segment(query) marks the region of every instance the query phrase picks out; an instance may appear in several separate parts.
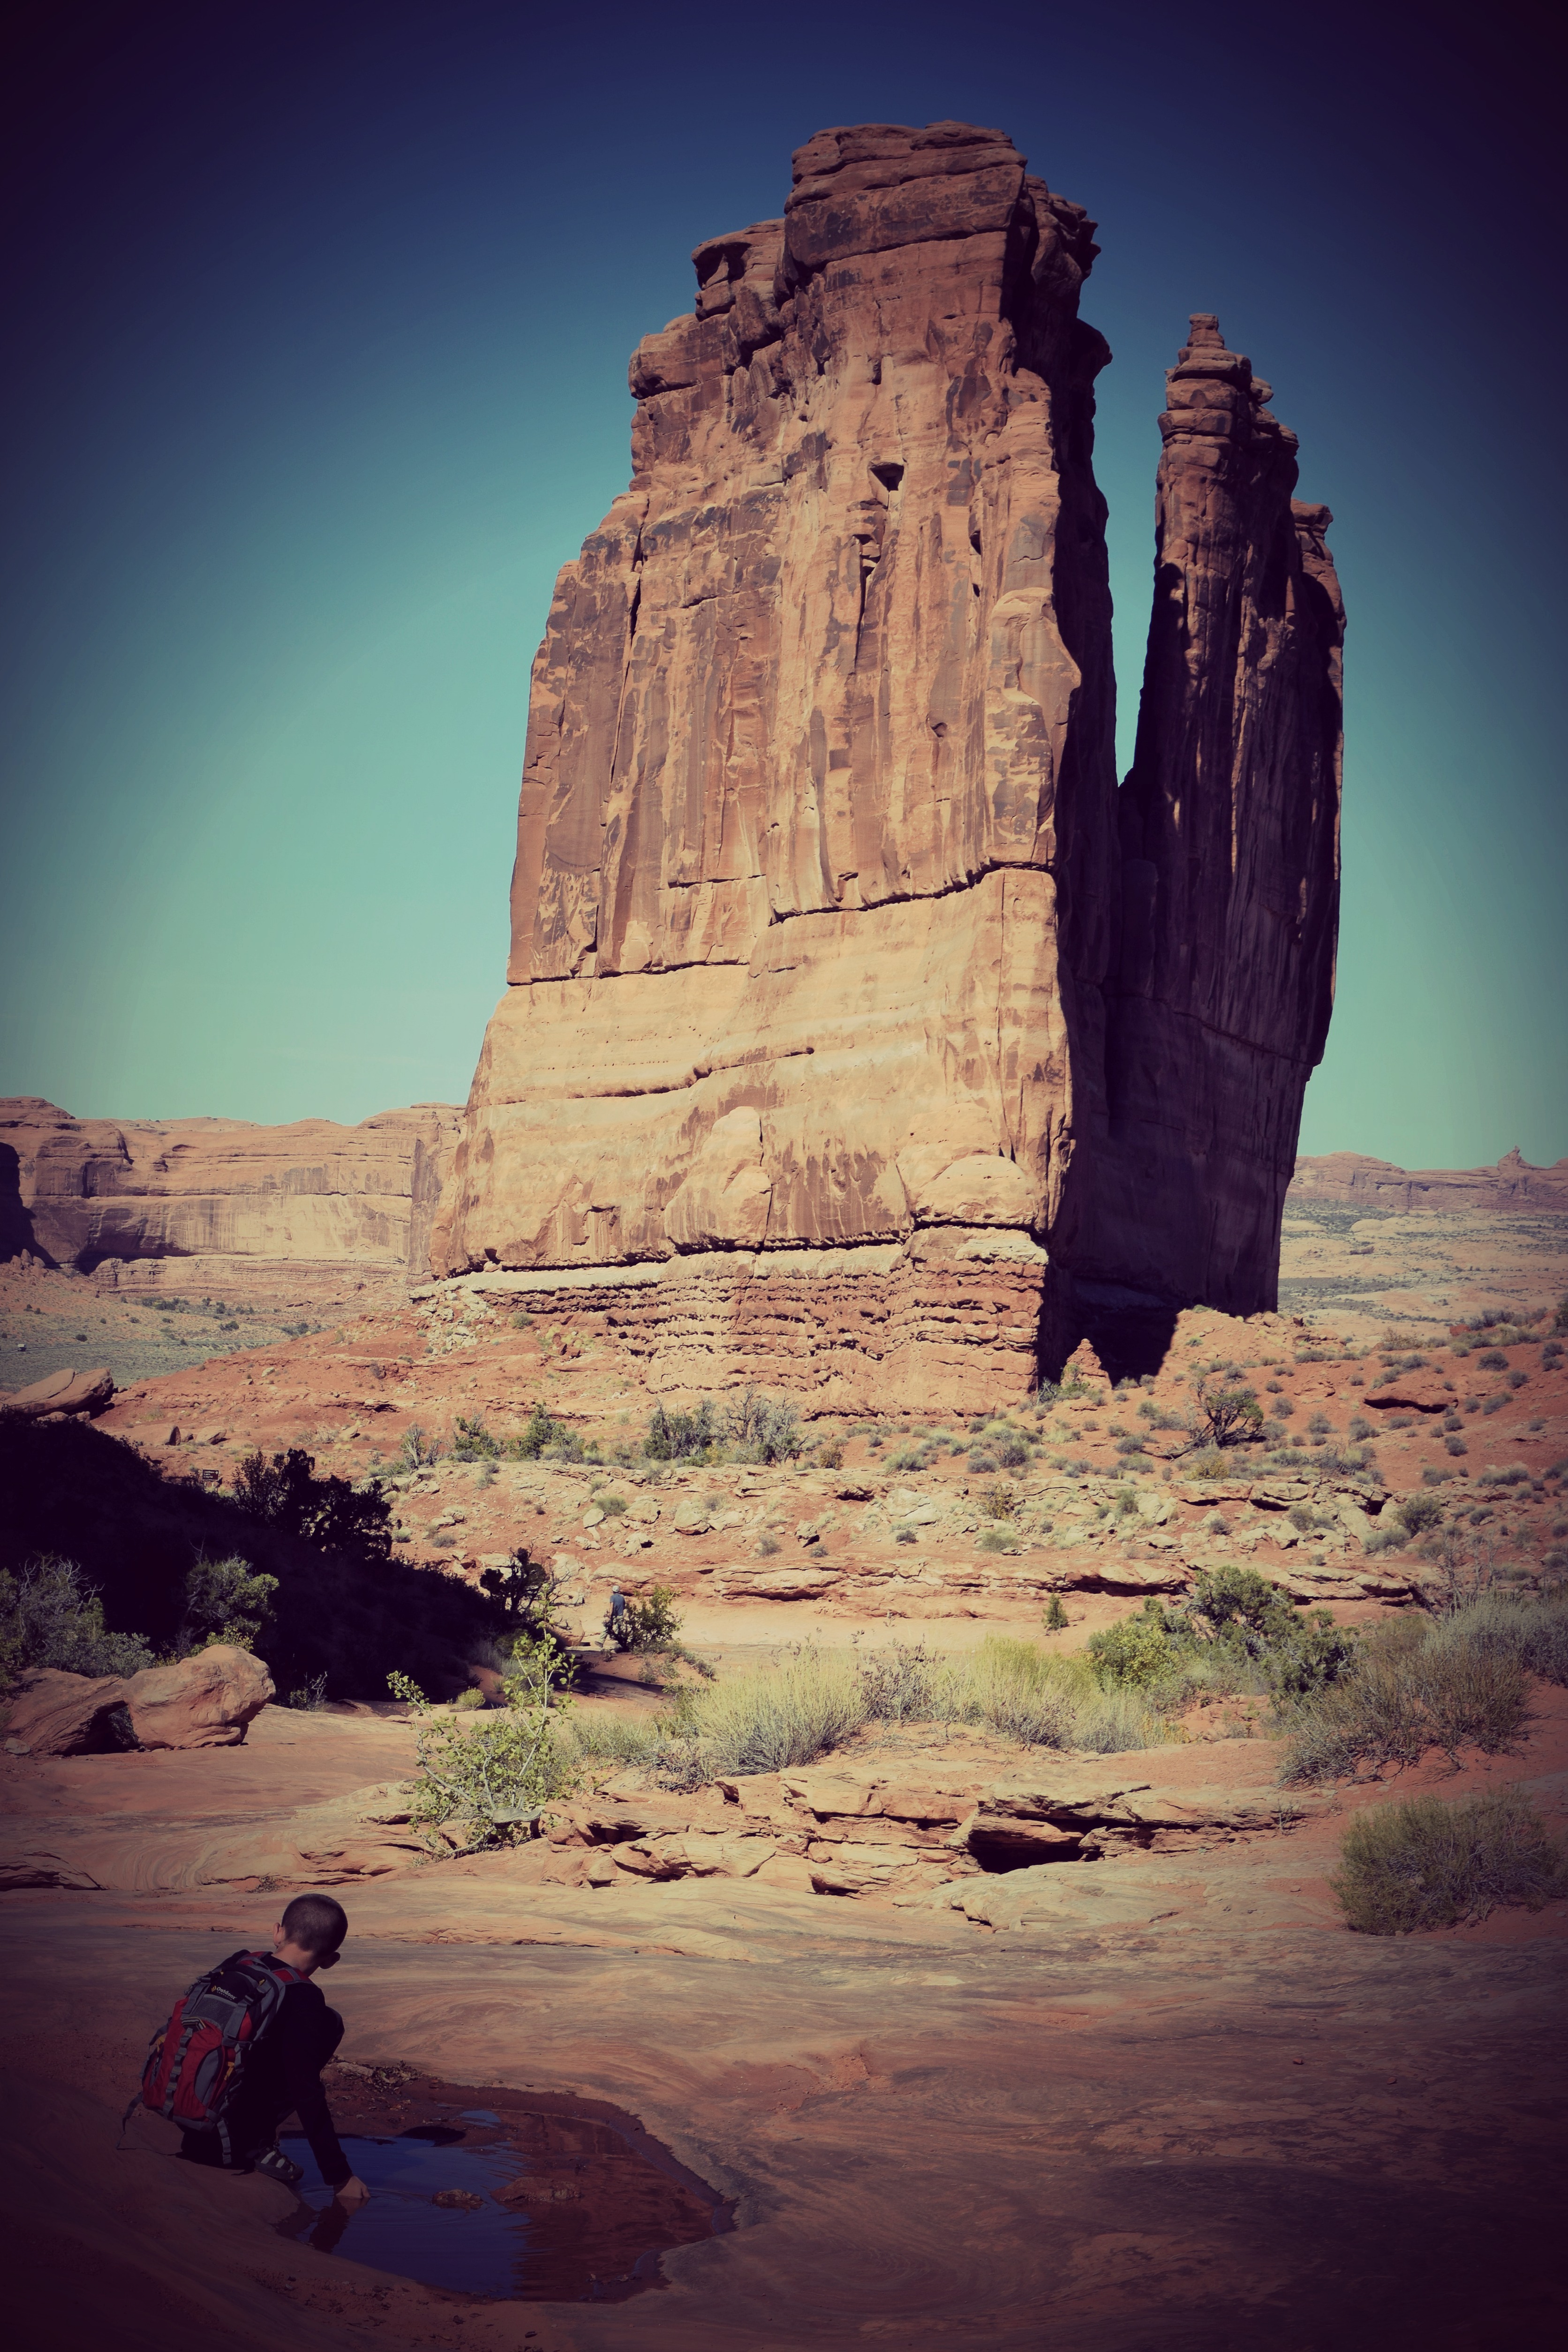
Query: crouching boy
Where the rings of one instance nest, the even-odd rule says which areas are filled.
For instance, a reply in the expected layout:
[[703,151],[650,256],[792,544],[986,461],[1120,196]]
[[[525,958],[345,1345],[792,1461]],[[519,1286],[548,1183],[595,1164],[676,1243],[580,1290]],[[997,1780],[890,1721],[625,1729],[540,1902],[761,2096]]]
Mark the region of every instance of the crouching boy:
[[238,2170],[255,2170],[291,2187],[303,2173],[278,2147],[279,2127],[289,2114],[296,2114],[324,2180],[346,2207],[361,2205],[371,2193],[353,2171],[336,2136],[321,2078],[321,2069],[335,2053],[344,2031],[342,2016],[328,2006],[315,1977],[337,1965],[348,1924],[342,1906],[328,1895],[308,1893],[291,1900],[275,1929],[272,1953],[237,1952],[203,1982],[223,1979],[232,1970],[236,1986],[270,1977],[276,1983],[263,1983],[262,2021],[247,2046],[231,2094],[221,2108],[221,2128],[184,2129],[180,2154],[191,2161]]

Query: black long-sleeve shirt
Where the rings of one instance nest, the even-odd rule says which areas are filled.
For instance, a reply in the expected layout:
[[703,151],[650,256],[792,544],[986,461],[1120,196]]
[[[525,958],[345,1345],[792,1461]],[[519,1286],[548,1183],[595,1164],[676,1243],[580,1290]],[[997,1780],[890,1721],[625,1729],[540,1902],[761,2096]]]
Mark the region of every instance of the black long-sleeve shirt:
[[[344,2031],[342,2016],[328,2006],[319,1987],[310,1979],[286,1986],[278,2007],[245,2063],[240,2084],[226,2119],[235,2163],[242,2163],[273,2144],[280,2124],[291,2113],[297,2116],[325,2183],[337,2189],[353,2175],[334,2130],[320,2072],[334,2053]],[[187,2134],[185,2153],[202,2162],[222,2161],[211,2136]],[[240,1952],[234,1959],[269,1960],[272,1956]]]
[[[277,2103],[273,2127],[291,2112],[296,2114],[326,2184],[336,2189],[351,2178],[353,2172],[337,2137],[321,2078],[321,2068],[333,2054],[343,2033],[342,2015],[330,2008],[316,1983],[309,1980],[286,1988],[281,2003],[255,2054],[258,2078],[267,2084],[269,2104]],[[247,2101],[252,2083],[246,2082],[240,2095]]]

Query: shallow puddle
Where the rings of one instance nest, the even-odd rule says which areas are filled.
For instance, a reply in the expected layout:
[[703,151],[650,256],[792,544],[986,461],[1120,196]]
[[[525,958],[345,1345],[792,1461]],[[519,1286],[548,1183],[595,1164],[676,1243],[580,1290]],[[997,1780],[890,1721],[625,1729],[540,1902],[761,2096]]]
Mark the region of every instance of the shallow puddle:
[[298,2210],[277,2226],[283,2237],[423,2284],[489,2299],[623,2300],[661,2283],[660,2253],[730,2228],[729,2207],[634,2122],[601,2106],[596,2114],[569,2113],[563,2101],[551,2100],[548,2113],[521,2104],[523,2095],[491,2092],[496,2107],[458,2106],[426,2098],[417,2101],[423,2119],[395,2130],[356,2129],[345,2116],[339,2126],[345,2156],[372,2191],[369,2202],[348,2213],[322,2181],[302,2135],[284,2135],[279,2145],[304,2170]]

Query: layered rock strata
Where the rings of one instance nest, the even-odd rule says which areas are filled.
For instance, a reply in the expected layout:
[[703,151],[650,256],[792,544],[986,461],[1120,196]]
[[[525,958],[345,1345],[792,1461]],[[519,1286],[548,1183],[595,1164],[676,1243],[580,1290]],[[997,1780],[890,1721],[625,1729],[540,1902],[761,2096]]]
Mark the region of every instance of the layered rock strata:
[[[943,123],[826,131],[797,152],[785,214],[697,247],[697,303],[633,356],[633,483],[561,576],[534,672],[520,817],[508,993],[491,1022],[432,1244],[436,1274],[707,1263],[721,1294],[704,1384],[742,1375],[740,1327],[794,1253],[832,1252],[858,1304],[821,1313],[800,1286],[799,1385],[836,1382],[868,1332],[899,1331],[879,1379],[882,1402],[994,1402],[1068,1349],[1108,1285],[1158,1310],[1194,1297],[1267,1307],[1305,1068],[1321,1028],[1333,919],[1332,809],[1300,819],[1303,777],[1331,793],[1337,717],[1321,699],[1299,615],[1309,564],[1289,508],[1294,465],[1243,359],[1183,356],[1172,410],[1213,417],[1173,434],[1161,484],[1161,604],[1124,849],[1119,820],[1104,509],[1092,472],[1093,381],[1110,352],[1078,311],[1095,225],[1034,175],[1003,133]],[[961,1338],[1002,1239],[1027,1337],[1001,1353]],[[912,1285],[936,1333],[916,1339],[900,1300]],[[1139,913],[1123,921],[1125,866]]]
[[38,1097],[0,1101],[0,1257],[30,1256],[45,1265],[98,1276],[100,1282],[156,1287],[160,1270],[173,1278],[165,1286],[238,1295],[258,1276],[347,1267],[416,1281],[428,1274],[430,1225],[456,1137],[457,1113],[445,1105],[421,1105],[377,1115],[351,1129],[322,1119],[273,1127],[218,1118],[148,1121],[82,1120]]
[[1530,1214],[1561,1214],[1568,1210],[1568,1158],[1540,1168],[1526,1162],[1516,1146],[1491,1169],[1412,1171],[1350,1151],[1297,1160],[1289,1204],[1308,1213],[1319,1204],[1399,1214],[1425,1212],[1489,1215],[1516,1212]]

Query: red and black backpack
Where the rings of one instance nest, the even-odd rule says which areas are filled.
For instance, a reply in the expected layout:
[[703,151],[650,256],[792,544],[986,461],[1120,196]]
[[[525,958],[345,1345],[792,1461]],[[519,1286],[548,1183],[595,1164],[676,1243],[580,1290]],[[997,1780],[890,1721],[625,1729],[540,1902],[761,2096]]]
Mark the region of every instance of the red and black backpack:
[[216,2133],[226,2163],[232,2153],[225,2119],[241,2083],[247,2059],[277,2014],[289,1986],[308,1980],[301,1973],[269,1955],[240,1951],[198,1978],[177,2000],[168,2021],[153,2039],[142,2076],[140,2104],[192,2133]]

